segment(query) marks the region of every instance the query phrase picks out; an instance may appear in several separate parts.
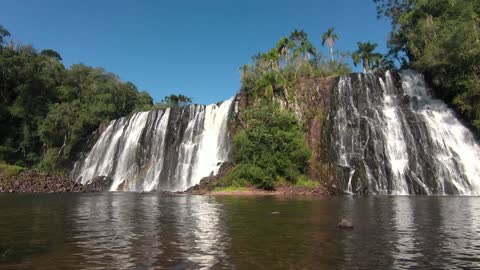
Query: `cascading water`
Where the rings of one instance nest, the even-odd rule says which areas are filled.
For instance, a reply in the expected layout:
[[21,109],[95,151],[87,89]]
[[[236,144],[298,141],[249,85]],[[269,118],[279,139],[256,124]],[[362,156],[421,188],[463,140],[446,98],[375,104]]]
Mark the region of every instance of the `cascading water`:
[[182,108],[178,108],[140,112],[131,116],[112,121],[102,134],[86,157],[75,164],[72,175],[77,181],[85,184],[100,176],[106,176],[113,180],[110,190],[137,191],[161,190],[166,191],[182,191],[198,183],[204,177],[217,173],[220,165],[229,159],[230,147],[227,122],[232,106],[233,98],[221,103],[207,106],[199,105],[192,105]]
[[454,113],[446,104],[432,96],[422,76],[412,71],[404,71],[399,74],[388,72],[384,74],[353,74],[340,77],[333,96],[333,104],[331,110],[333,128],[332,137],[332,148],[338,168],[337,172],[344,190],[350,193],[401,194],[451,194],[474,195],[480,194],[480,148],[473,135],[456,117]]

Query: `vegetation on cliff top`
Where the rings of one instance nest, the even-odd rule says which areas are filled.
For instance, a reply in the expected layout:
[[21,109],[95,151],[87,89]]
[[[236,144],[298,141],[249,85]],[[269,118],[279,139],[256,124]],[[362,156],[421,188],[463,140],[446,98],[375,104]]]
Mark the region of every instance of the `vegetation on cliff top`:
[[[271,100],[276,96],[288,96],[288,91],[294,91],[294,87],[297,79],[303,77],[316,77],[337,76],[350,73],[352,68],[344,61],[350,55],[346,52],[335,52],[337,59],[333,61],[327,59],[322,55],[308,38],[308,35],[302,30],[294,30],[288,37],[284,37],[279,40],[274,47],[265,53],[260,53],[252,57],[252,63],[244,65],[240,68],[242,85],[241,90],[249,95],[250,100],[259,99]],[[331,31],[332,40],[337,40],[338,36]],[[333,55],[333,42],[328,42],[332,44],[332,57]]]

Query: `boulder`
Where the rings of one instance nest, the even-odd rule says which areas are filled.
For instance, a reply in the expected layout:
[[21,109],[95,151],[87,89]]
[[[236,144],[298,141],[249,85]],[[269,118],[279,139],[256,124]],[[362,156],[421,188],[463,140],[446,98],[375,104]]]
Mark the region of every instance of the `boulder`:
[[337,224],[337,228],[344,229],[352,229],[354,228],[353,224],[349,221],[345,219],[343,219]]

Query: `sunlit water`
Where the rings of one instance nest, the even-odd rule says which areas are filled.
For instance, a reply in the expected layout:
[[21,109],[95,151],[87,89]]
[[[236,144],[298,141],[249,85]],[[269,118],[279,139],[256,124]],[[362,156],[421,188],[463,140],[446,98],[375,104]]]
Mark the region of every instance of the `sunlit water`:
[[[480,269],[480,197],[474,197],[354,197],[299,198],[293,199],[266,197],[236,197],[170,196],[154,194],[114,193],[91,194],[0,195],[0,269],[370,269]],[[355,224],[355,230],[341,230],[334,227],[340,218],[348,218]],[[279,211],[280,215],[272,215],[271,211]]]

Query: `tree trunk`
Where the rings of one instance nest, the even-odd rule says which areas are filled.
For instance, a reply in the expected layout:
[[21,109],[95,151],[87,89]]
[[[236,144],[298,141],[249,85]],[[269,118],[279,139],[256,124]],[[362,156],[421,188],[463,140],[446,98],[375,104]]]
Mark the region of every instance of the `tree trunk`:
[[332,62],[334,62],[333,47],[334,46],[330,47],[331,61]]

